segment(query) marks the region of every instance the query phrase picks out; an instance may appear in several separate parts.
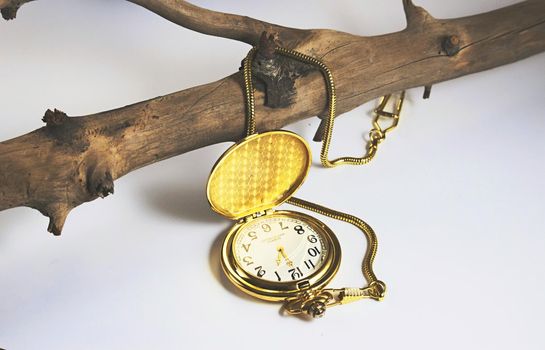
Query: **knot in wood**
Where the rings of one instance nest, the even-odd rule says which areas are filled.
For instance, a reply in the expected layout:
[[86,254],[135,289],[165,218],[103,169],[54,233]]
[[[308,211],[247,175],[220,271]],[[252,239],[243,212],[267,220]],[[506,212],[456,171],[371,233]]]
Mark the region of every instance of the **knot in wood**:
[[68,118],[67,114],[57,109],[52,110],[48,109],[45,113],[44,117],[42,119],[43,123],[44,121],[48,127],[57,126],[61,125],[66,122]]
[[273,59],[275,54],[276,46],[277,48],[275,36],[274,34],[267,35],[267,32],[264,31],[261,36],[260,39],[257,53],[266,59]]
[[265,105],[272,108],[285,108],[292,104],[296,94],[295,81],[315,68],[305,63],[277,54],[275,49],[278,47],[276,37],[273,33],[269,35],[264,31],[261,36],[260,41],[255,59],[252,64],[252,71],[253,75],[257,80],[255,85],[257,89],[265,92]]
[[445,37],[444,37],[442,41],[442,48],[448,56],[453,56],[457,54],[460,50],[460,40],[458,36],[456,35],[450,35]]

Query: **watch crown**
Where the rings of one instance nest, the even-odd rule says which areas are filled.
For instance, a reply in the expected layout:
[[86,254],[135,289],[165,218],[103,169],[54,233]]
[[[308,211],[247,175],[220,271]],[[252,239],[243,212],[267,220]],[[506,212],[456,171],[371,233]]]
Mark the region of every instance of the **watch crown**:
[[307,314],[308,314],[314,318],[320,318],[324,316],[326,309],[326,303],[320,299],[323,299],[321,298],[315,298],[317,299],[311,301],[307,306],[307,311],[306,309]]
[[305,313],[314,318],[319,318],[323,317],[328,306],[334,298],[329,292],[325,292],[320,290],[308,290],[300,294],[298,298],[288,301],[285,307],[291,314]]

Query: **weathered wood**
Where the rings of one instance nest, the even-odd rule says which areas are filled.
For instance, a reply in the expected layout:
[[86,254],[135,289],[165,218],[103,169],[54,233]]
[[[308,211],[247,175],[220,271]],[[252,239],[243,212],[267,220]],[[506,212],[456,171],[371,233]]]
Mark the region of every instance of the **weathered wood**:
[[0,8],[2,16],[5,20],[11,20],[16,18],[16,15],[19,8],[25,3],[30,2],[35,0],[0,0]]
[[[244,135],[244,103],[240,73],[236,73],[221,80],[110,111],[81,117],[69,117],[57,110],[45,112],[46,126],[25,135],[0,143],[0,210],[21,206],[33,207],[50,218],[49,231],[59,235],[70,210],[81,204],[113,193],[113,181],[135,169],[192,150],[219,142],[237,140]],[[263,31],[276,34],[278,42],[285,46],[322,59],[331,69],[336,81],[339,113],[343,113],[381,95],[417,86],[425,86],[516,61],[545,50],[545,1],[528,1],[487,13],[458,19],[438,20],[407,0],[403,1],[407,18],[407,28],[401,32],[372,37],[363,37],[330,30],[301,30],[281,27],[249,18],[204,10],[182,1],[164,0],[130,0],[176,23],[207,34],[220,36],[255,44]],[[289,123],[323,113],[326,101],[324,79],[316,72],[296,75],[294,94],[290,95],[291,104],[281,109],[264,106],[265,94],[256,92],[257,128],[262,131],[279,128]],[[293,68],[273,57],[261,57],[272,61],[268,64],[278,64],[289,73]],[[16,1],[0,0],[0,9]]]

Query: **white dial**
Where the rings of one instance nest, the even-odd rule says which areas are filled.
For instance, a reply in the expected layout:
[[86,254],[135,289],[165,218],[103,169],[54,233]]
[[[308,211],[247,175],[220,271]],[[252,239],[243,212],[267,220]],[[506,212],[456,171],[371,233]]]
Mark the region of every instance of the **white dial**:
[[327,256],[328,252],[324,237],[314,227],[299,219],[280,215],[272,215],[254,219],[239,231],[234,238],[233,250],[235,258],[239,266],[248,274],[267,281],[276,282],[291,282],[306,279],[320,269]]

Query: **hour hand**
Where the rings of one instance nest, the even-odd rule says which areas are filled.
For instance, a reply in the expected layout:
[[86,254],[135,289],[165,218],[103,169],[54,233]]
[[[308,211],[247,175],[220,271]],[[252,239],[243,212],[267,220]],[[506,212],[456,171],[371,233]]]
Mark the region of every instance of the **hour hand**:
[[278,266],[281,264],[282,260],[282,259],[286,260],[286,264],[291,267],[293,266],[293,262],[290,260],[285,252],[284,248],[281,246],[277,248],[278,253],[276,261]]

